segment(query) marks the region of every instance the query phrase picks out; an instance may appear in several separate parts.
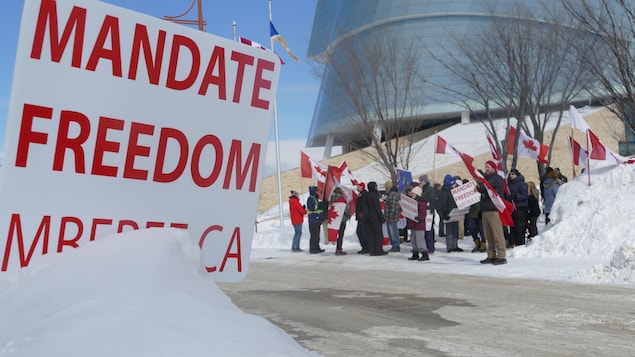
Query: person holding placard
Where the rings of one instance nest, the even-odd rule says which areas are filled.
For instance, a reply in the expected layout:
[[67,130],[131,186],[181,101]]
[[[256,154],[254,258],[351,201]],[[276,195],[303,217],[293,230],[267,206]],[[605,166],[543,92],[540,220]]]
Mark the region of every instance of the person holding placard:
[[417,202],[418,214],[414,220],[408,220],[408,225],[412,233],[411,240],[412,252],[413,256],[407,259],[412,260],[425,261],[429,260],[428,250],[425,238],[426,228],[426,212],[428,208],[426,202],[422,196],[422,190],[420,186],[414,186],[408,193],[409,196]]

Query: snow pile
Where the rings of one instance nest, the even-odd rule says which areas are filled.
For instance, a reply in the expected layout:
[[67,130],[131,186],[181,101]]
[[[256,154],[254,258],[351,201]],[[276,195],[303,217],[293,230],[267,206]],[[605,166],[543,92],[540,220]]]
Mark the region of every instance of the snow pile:
[[230,299],[212,282],[204,271],[200,259],[200,248],[181,230],[151,229],[124,233],[108,237],[60,254],[46,254],[21,271],[17,280],[7,283],[0,292],[0,314],[4,323],[0,324],[0,355],[15,356],[171,356],[316,356],[295,342],[290,336],[263,318],[247,314],[232,304]]
[[553,225],[534,238],[531,245],[514,249],[509,255],[515,257],[562,257],[599,258],[608,262],[608,266],[598,266],[580,271],[574,279],[580,281],[602,281],[635,283],[635,231],[632,226],[633,222],[632,213],[635,206],[635,173],[632,166],[619,166],[603,174],[591,177],[591,186],[588,186],[588,177],[583,175],[560,187],[550,216]]

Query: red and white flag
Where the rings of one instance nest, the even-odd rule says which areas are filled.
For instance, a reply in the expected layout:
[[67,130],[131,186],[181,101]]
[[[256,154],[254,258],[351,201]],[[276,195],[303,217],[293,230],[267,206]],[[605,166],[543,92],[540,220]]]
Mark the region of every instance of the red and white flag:
[[340,226],[343,218],[347,203],[344,197],[341,197],[329,204],[329,207],[327,213],[328,242],[336,242],[338,237],[339,231]]
[[590,155],[590,159],[596,160],[600,160],[602,161],[607,159],[607,153],[608,149],[604,146],[596,135],[590,130],[587,131],[591,146]]
[[350,181],[351,186],[352,185],[356,187],[359,182],[354,176],[352,172],[348,166],[347,165],[346,161],[343,161],[340,166],[339,168],[343,179],[342,182]]
[[[239,37],[239,39],[240,43],[248,45],[252,47],[257,48],[268,51],[273,52],[267,48],[259,43],[250,40],[243,37]],[[278,54],[274,52],[277,55],[281,62],[281,64],[286,64]]]
[[573,158],[573,163],[578,166],[586,166],[588,161],[588,151],[583,147],[574,139],[570,136],[568,136],[569,144],[570,151]]
[[630,164],[635,163],[635,157],[624,157],[613,152],[604,145],[594,133],[590,129],[587,132],[591,146],[591,150],[589,158],[593,160],[604,161],[613,161],[617,164]]
[[510,192],[503,168],[502,163],[502,158],[495,145],[493,139],[486,130],[486,135],[490,148],[492,154],[493,160],[496,164],[496,170],[499,176],[501,176],[504,180],[504,189],[506,194],[509,196]]
[[319,163],[311,159],[308,155],[301,151],[301,160],[300,164],[301,172],[301,177],[306,178],[310,178],[314,179],[318,182],[324,183],[325,182],[328,165]]
[[570,124],[572,129],[578,129],[585,132],[590,129],[588,125],[585,121],[582,116],[576,109],[573,105],[570,105],[570,109],[569,112],[571,124]]
[[482,183],[485,187],[490,198],[497,209],[501,222],[505,226],[515,226],[511,215],[514,210],[514,207],[512,203],[506,200],[497,193],[485,178],[472,164],[472,158],[466,154],[461,154],[461,157],[468,171],[474,179]]
[[446,150],[450,153],[455,153],[461,158],[465,166],[475,180],[482,182],[487,189],[488,194],[498,211],[502,224],[506,226],[514,226],[513,220],[510,215],[514,211],[514,207],[512,203],[502,198],[491,186],[485,178],[473,165],[474,158],[469,155],[461,152],[449,144],[437,134],[437,149],[438,147],[439,140],[442,140],[444,146],[444,150]]
[[[528,136],[521,131],[519,134],[519,139],[517,155],[523,157],[531,158],[540,162],[547,164],[548,162],[546,158],[549,150],[548,146],[541,143],[539,141]],[[509,130],[508,139],[508,153],[514,153],[514,147],[516,134],[516,130],[512,125]]]
[[458,156],[461,157],[462,153],[451,145],[447,143],[447,141],[437,134],[436,137],[436,144],[435,153],[444,154],[453,154]]
[[493,139],[490,134],[486,130],[486,135],[490,148],[490,149],[493,159],[497,166],[496,169],[498,174],[503,178],[505,178],[505,174],[502,165],[502,158],[495,145]]

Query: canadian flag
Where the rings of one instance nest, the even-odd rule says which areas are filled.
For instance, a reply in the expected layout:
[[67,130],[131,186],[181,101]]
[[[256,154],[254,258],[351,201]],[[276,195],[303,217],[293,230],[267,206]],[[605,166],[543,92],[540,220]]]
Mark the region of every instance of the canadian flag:
[[[257,42],[253,41],[250,40],[243,37],[239,37],[239,39],[240,43],[248,45],[252,47],[272,52],[269,49],[262,45]],[[283,65],[286,64],[278,54],[274,52],[278,57]]]
[[496,192],[485,178],[472,164],[473,158],[466,154],[461,153],[461,157],[468,171],[474,179],[482,183],[485,187],[490,198],[497,209],[501,221],[504,226],[515,226],[511,215],[514,210],[514,207],[512,203],[504,199]]
[[607,153],[608,149],[604,146],[596,135],[590,130],[587,131],[590,140],[591,148],[590,159],[597,160],[607,160]]
[[624,157],[613,152],[604,145],[594,133],[590,129],[587,132],[591,146],[591,152],[589,156],[591,160],[608,161],[613,161],[617,164],[630,164],[635,163],[635,157]]
[[588,151],[583,147],[574,139],[570,136],[568,136],[570,152],[571,152],[573,159],[573,163],[578,166],[586,166],[588,159]]
[[[550,148],[546,145],[544,145],[537,140],[532,138],[521,132],[519,134],[519,141],[517,154],[518,156],[531,158],[540,162],[547,164],[549,162],[545,159]],[[514,148],[516,133],[515,127],[511,126],[508,135],[508,153],[514,153]]]
[[350,183],[352,185],[356,186],[359,182],[354,176],[352,172],[348,166],[347,165],[346,161],[343,161],[340,166],[339,168],[341,172],[342,178],[346,178]]
[[[496,164],[496,168],[498,175],[505,179],[505,173],[502,166],[502,158],[500,154],[497,149],[493,139],[490,134],[486,130],[486,136],[489,144],[493,159]],[[504,180],[504,185],[505,193],[509,195],[510,193],[508,185],[507,180]]]
[[488,194],[498,211],[502,224],[506,226],[514,226],[513,220],[510,214],[514,211],[514,207],[512,203],[502,198],[491,186],[485,178],[473,165],[474,158],[469,155],[461,152],[449,144],[437,134],[437,153],[440,153],[438,144],[441,139],[443,144],[443,149],[448,151],[448,153],[453,153],[459,156],[462,160],[467,169],[475,180],[482,182],[487,189]]
[[[456,155],[460,157],[467,154],[462,154],[462,153],[451,145],[447,143],[447,141],[440,136],[438,134],[436,137],[436,146],[435,153],[444,154],[452,154]],[[466,156],[472,159],[472,161],[469,162],[474,162],[472,157],[468,155]]]
[[314,179],[318,182],[324,183],[325,182],[328,165],[322,164],[314,161],[305,153],[301,150],[301,160],[300,164],[301,172],[301,177],[306,178],[310,178]]
[[344,197],[340,197],[330,204],[327,213],[328,242],[336,242],[339,233],[339,229],[341,224],[346,207],[347,203]]
[[582,116],[576,109],[573,105],[570,105],[569,116],[570,114],[571,128],[573,129],[577,129],[581,130],[585,132],[590,129],[588,125],[585,121]]

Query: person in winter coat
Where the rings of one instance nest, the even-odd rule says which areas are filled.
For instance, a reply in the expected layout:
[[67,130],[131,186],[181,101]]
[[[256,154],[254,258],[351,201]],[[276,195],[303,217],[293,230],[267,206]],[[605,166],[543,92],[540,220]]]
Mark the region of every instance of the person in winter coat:
[[[491,264],[498,265],[507,263],[506,256],[506,249],[505,240],[502,223],[498,211],[491,198],[484,184],[479,182],[476,189],[481,193],[481,198],[480,202],[482,214],[483,226],[483,232],[487,242],[487,258],[479,262],[482,264]],[[504,179],[496,172],[496,165],[492,160],[488,160],[485,165],[485,172],[484,177],[492,188],[499,196],[503,197],[504,193]]]
[[369,233],[368,248],[371,256],[383,256],[389,253],[383,250],[383,237],[382,224],[386,222],[386,220],[380,206],[380,197],[376,182],[372,181],[368,183],[368,198],[366,202],[368,207],[368,222]]
[[330,201],[331,205],[336,202],[343,203],[346,205],[343,213],[342,218],[339,229],[336,244],[336,250],[335,255],[342,256],[347,254],[342,248],[343,238],[347,224],[347,222],[350,218],[350,207],[346,200],[340,187],[336,187],[333,192],[331,196]]
[[435,195],[435,202],[434,206],[436,212],[439,217],[439,221],[438,232],[440,237],[445,237],[445,224],[443,220],[444,217],[442,216],[441,207],[441,193],[442,185],[436,182],[433,186]]
[[538,234],[537,227],[537,220],[541,213],[539,201],[540,197],[540,194],[535,183],[531,181],[527,182],[528,188],[528,211],[527,218],[529,234],[530,239]]
[[429,254],[434,254],[435,249],[434,245],[435,241],[434,227],[435,223],[434,216],[435,218],[436,202],[436,191],[428,179],[427,175],[423,175],[419,178],[420,182],[420,186],[422,190],[422,199],[427,203],[428,210],[432,217],[432,223],[429,231],[426,231],[426,243]]
[[292,224],[294,228],[294,235],[292,243],[292,252],[300,252],[304,251],[300,248],[300,241],[302,234],[302,228],[304,219],[304,215],[307,214],[306,207],[301,205],[298,192],[291,189],[291,195],[289,198],[289,210]]
[[324,204],[319,199],[317,191],[317,186],[309,186],[309,196],[307,199],[306,206],[308,214],[308,220],[310,236],[310,248],[309,252],[312,254],[323,253],[325,250],[320,247],[320,229],[323,222],[325,214],[324,209]]
[[523,175],[515,168],[510,170],[508,178],[508,186],[510,193],[510,197],[515,208],[512,214],[512,218],[514,222],[514,227],[510,227],[510,232],[508,242],[508,248],[513,248],[518,245],[525,245],[525,222],[528,210],[528,188]]
[[548,167],[543,184],[544,190],[543,194],[544,198],[544,204],[545,224],[547,224],[551,221],[549,217],[554,202],[560,185],[562,185],[562,181],[558,179],[559,173],[550,167]]
[[362,249],[356,253],[360,254],[369,254],[368,241],[369,243],[368,210],[368,206],[367,202],[368,196],[368,191],[366,191],[366,186],[364,182],[359,182],[357,186],[358,196],[356,201],[355,210],[355,214],[357,222],[357,227],[356,232],[361,248]]
[[487,246],[486,241],[484,237],[483,232],[482,216],[480,206],[480,202],[476,202],[470,206],[467,216],[466,223],[469,232],[473,239],[475,245],[472,252],[486,252]]
[[422,196],[423,192],[421,186],[416,186],[409,191],[408,195],[413,199],[417,201],[418,215],[414,220],[408,220],[408,228],[411,229],[412,235],[411,237],[412,255],[408,260],[413,260],[424,261],[429,260],[428,250],[425,238],[426,228],[426,212],[428,208],[426,202]]
[[[457,207],[451,192],[452,189],[458,186],[454,178],[449,174],[444,177],[443,185],[441,189],[441,199],[440,206],[442,215],[442,219],[446,221],[450,219],[450,212]],[[463,250],[458,247],[459,227],[459,221],[445,223],[445,233],[447,252],[462,252]]]
[[392,181],[386,181],[385,186],[387,193],[385,203],[384,213],[386,220],[388,234],[392,245],[391,252],[400,252],[400,237],[398,223],[401,212],[400,199],[400,194],[396,186],[394,186]]

